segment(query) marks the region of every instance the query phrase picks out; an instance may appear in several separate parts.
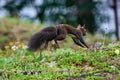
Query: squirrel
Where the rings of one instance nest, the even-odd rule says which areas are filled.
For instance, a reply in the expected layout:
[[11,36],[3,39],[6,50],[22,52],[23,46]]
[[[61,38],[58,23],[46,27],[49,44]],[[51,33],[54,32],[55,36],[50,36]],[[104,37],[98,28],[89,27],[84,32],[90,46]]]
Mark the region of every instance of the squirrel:
[[82,26],[80,24],[76,27],[78,28],[75,28],[67,24],[57,24],[59,25],[50,26],[46,28],[45,28],[38,32],[33,35],[30,39],[28,43],[28,50],[37,50],[44,42],[45,44],[44,49],[47,49],[49,41],[50,41],[54,40],[57,47],[59,47],[59,45],[57,41],[60,40],[58,41],[63,40],[66,38],[67,34],[70,34],[75,36],[73,37],[72,38],[75,44],[79,45],[79,46],[88,48],[88,47],[83,38],[83,36],[87,35],[86,34],[86,29]]

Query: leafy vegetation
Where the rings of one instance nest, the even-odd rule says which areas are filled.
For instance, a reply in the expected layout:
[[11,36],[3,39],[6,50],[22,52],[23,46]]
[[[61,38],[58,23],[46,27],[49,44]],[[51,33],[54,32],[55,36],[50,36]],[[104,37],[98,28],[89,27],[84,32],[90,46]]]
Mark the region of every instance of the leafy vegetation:
[[31,52],[24,49],[8,50],[0,50],[0,73],[1,79],[7,79],[14,80],[18,79],[22,80],[26,80],[31,79],[29,80],[36,79],[40,80],[38,79],[44,80],[42,79],[51,80],[55,79],[53,80],[59,79],[57,80],[64,79],[75,79],[79,78],[80,79],[91,80],[108,79],[106,80],[113,79],[119,79],[120,71],[120,67],[119,69],[120,63],[120,49],[119,42],[117,43],[112,43],[103,47],[93,50],[92,49],[90,50],[84,49],[82,48],[78,50],[75,50],[70,48],[64,49],[63,48],[49,51],[43,51]]

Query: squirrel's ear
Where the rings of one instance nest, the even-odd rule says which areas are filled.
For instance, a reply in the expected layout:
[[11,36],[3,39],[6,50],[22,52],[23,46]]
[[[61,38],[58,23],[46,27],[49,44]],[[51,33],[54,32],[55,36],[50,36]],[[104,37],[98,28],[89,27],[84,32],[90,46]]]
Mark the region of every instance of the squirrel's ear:
[[82,27],[83,29],[85,27],[85,23]]
[[80,23],[77,27],[77,29],[80,29],[81,27]]

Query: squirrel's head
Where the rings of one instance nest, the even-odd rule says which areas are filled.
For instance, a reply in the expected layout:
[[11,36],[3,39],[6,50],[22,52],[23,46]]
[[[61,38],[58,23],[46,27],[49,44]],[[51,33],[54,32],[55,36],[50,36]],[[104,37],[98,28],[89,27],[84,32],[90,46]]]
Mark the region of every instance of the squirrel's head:
[[84,37],[86,34],[86,29],[83,27],[85,27],[85,23],[82,27],[80,24],[77,26],[77,30],[80,30],[82,33]]

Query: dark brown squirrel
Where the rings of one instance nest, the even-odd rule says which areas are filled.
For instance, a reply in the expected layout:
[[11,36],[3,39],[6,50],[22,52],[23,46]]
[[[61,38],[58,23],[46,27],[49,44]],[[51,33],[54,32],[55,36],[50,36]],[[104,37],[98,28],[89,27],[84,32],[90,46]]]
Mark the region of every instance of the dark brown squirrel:
[[58,48],[59,46],[57,41],[60,40],[64,40],[66,38],[67,34],[71,34],[75,36],[73,37],[72,38],[74,42],[75,43],[80,46],[83,47],[84,47],[84,46],[88,48],[88,47],[83,39],[83,36],[87,35],[86,34],[86,30],[83,26],[79,25],[78,24],[77,28],[75,28],[67,24],[59,24],[54,26],[50,26],[46,28],[45,28],[39,32],[38,32],[32,36],[30,40],[29,41],[28,46],[28,50],[34,50],[34,51],[38,49],[44,42],[45,44],[44,48],[45,50],[48,46],[49,41],[50,41],[54,40],[55,42],[55,44]]

